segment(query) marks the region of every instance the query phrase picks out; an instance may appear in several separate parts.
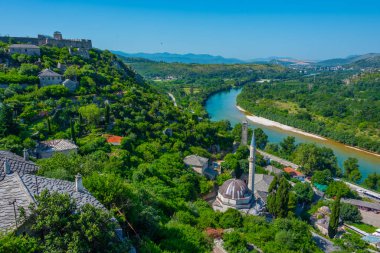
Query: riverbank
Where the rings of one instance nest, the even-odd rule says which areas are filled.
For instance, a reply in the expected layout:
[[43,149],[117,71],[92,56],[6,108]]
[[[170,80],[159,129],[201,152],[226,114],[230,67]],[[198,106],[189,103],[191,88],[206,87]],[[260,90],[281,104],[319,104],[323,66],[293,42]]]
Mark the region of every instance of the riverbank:
[[[245,114],[247,119],[257,124],[265,126],[278,128],[282,130],[291,132],[303,135],[309,137],[324,141],[328,140],[329,139],[318,135],[306,132],[300,129],[296,128],[274,121],[265,118],[252,115],[251,113],[237,105],[236,106],[237,109]],[[343,145],[348,148],[358,151],[362,152],[379,157],[380,157],[380,154],[356,147],[350,146],[343,143],[340,143]]]
[[300,134],[306,136],[314,138],[321,140],[327,140],[327,139],[318,135],[309,133],[299,129],[286,125],[264,118],[252,115],[252,114],[240,107],[241,106],[236,105],[236,106],[239,110],[245,114],[247,119],[255,123],[266,126],[279,128],[283,130],[292,132]]

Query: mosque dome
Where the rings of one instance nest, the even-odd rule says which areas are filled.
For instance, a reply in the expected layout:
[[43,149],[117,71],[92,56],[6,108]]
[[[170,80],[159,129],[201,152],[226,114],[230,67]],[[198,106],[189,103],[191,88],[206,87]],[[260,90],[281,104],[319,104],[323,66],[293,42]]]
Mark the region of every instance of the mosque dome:
[[251,191],[248,188],[245,182],[239,179],[230,179],[226,181],[225,181],[221,187],[219,189],[218,193],[224,197],[224,198],[234,200],[244,199],[252,195]]

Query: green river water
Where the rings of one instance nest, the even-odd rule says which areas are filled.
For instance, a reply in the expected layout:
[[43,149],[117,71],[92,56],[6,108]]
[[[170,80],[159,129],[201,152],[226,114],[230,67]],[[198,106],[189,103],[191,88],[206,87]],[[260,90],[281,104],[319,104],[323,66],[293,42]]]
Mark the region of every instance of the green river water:
[[[345,145],[332,140],[323,140],[291,132],[274,127],[270,127],[262,125],[249,121],[248,121],[251,128],[261,127],[268,136],[270,142],[275,143],[279,143],[285,137],[290,135],[295,137],[297,143],[302,142],[311,142],[331,148],[337,157],[338,164],[342,169],[343,163],[348,157],[354,157],[358,159],[361,173],[364,180],[370,173],[380,173],[380,156],[363,151],[350,148]],[[241,92],[241,88],[237,88],[219,92],[211,96],[206,102],[205,107],[212,121],[229,120],[232,125],[242,122],[245,117],[245,114],[236,108],[236,97]]]

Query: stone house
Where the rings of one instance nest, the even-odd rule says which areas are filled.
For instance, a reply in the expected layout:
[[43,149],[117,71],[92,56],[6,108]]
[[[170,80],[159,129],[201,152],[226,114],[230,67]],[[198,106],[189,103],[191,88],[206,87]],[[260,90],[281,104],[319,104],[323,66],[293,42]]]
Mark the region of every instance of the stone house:
[[322,234],[327,236],[328,234],[328,228],[330,220],[331,211],[329,207],[327,206],[323,206],[319,208],[316,213],[313,214],[310,219],[315,228],[319,230]]
[[184,163],[198,173],[203,175],[205,171],[209,166],[209,159],[196,155],[189,155],[184,158]]
[[8,51],[11,55],[14,54],[18,53],[19,54],[25,54],[31,56],[40,56],[40,49],[38,46],[29,44],[13,44],[9,46]]
[[28,152],[24,149],[24,157],[19,156],[11,152],[7,151],[0,151],[0,182],[4,179],[7,173],[9,174],[12,173],[17,173],[21,176],[25,174],[32,174],[37,172],[38,168],[38,167],[34,162],[30,161],[29,160],[29,156]]
[[77,153],[78,149],[78,146],[71,142],[71,141],[63,139],[59,139],[55,140],[43,141],[39,143],[36,149],[36,154],[37,158],[48,158],[52,156],[56,153],[62,153],[67,155],[71,153],[72,152]]
[[40,87],[44,87],[45,86],[61,84],[62,82],[62,75],[59,74],[49,69],[45,69],[38,75],[40,82]]
[[72,92],[76,90],[78,83],[78,82],[70,80],[71,79],[67,79],[61,84],[64,86],[67,88],[68,88],[68,90]]
[[26,217],[31,213],[28,208],[31,203],[39,204],[35,201],[35,196],[40,194],[42,191],[47,190],[50,192],[57,192],[63,194],[68,194],[71,198],[75,200],[78,208],[88,203],[98,208],[105,210],[104,206],[83,187],[82,183],[82,179],[80,175],[76,175],[75,182],[71,182],[63,180],[53,179],[27,174],[21,175],[16,172],[7,174],[4,179],[0,183],[0,208],[1,212],[0,219],[0,232],[11,231],[16,229],[20,230],[24,230],[22,227],[23,225],[20,220],[21,209],[25,209]]

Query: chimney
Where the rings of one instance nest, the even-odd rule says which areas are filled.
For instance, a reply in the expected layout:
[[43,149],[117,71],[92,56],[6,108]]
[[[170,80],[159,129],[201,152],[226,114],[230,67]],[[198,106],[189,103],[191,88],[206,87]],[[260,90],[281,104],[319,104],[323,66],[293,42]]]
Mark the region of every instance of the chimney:
[[25,148],[23,151],[23,153],[24,161],[28,161],[29,159],[29,153],[27,149]]
[[11,173],[11,170],[10,165],[7,158],[5,158],[4,165],[4,171],[5,175],[7,175]]
[[82,176],[78,173],[75,177],[75,183],[76,191],[79,192],[83,192],[84,190],[84,188],[82,182]]

